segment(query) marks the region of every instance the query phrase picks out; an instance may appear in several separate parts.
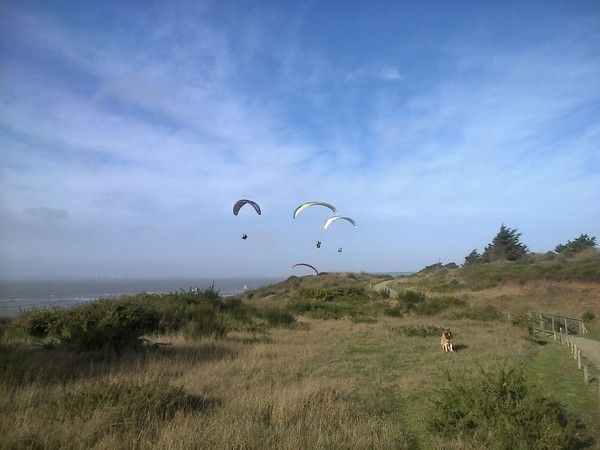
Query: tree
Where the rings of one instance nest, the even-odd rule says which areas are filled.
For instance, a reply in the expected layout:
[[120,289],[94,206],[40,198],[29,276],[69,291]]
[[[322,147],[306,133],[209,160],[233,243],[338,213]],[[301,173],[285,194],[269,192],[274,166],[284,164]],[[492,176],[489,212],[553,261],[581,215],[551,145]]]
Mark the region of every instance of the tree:
[[485,249],[482,255],[483,262],[488,262],[502,260],[516,261],[521,259],[528,254],[528,250],[527,246],[520,242],[521,233],[518,233],[517,229],[511,229],[502,224],[498,233],[491,242]]
[[477,249],[473,249],[471,253],[465,257],[464,267],[465,266],[471,265],[483,262],[482,257],[478,252]]
[[555,247],[555,252],[563,254],[572,254],[577,253],[586,249],[595,247],[596,243],[596,237],[590,237],[586,234],[581,234],[580,236],[572,240],[573,241],[569,240],[566,244],[560,244]]

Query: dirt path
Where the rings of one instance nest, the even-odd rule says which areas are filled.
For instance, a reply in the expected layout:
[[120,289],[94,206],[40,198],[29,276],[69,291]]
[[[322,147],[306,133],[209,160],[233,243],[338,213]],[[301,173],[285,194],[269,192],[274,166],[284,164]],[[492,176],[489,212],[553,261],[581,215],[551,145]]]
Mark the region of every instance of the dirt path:
[[569,340],[570,340],[580,348],[583,356],[589,360],[596,368],[600,369],[600,342],[582,337],[573,336],[569,336]]
[[372,286],[372,287],[375,291],[379,292],[386,289],[390,292],[390,297],[392,298],[396,298],[398,294],[397,291],[389,287],[389,283],[390,284],[396,280],[391,279],[393,280],[388,280],[377,283]]

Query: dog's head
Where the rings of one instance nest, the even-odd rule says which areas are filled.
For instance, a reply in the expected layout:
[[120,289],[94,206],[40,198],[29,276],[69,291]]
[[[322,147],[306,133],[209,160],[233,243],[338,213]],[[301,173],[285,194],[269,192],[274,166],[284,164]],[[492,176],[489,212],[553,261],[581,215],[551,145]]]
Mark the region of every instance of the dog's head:
[[449,330],[445,330],[443,333],[444,338],[447,340],[452,340],[453,336],[452,332]]

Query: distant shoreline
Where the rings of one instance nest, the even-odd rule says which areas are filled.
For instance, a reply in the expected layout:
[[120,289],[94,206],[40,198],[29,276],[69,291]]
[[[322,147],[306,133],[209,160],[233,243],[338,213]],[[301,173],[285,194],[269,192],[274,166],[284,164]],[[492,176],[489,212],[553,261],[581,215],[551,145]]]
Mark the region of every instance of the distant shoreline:
[[210,288],[213,283],[222,296],[228,296],[235,295],[243,291],[244,286],[253,289],[282,281],[285,277],[233,277],[229,278],[146,278],[74,279],[0,280],[0,317],[9,317],[17,315],[22,311],[38,307],[47,307],[55,305],[66,307],[105,298],[112,298],[139,293],[150,293],[159,294],[184,290],[192,288],[205,289]]

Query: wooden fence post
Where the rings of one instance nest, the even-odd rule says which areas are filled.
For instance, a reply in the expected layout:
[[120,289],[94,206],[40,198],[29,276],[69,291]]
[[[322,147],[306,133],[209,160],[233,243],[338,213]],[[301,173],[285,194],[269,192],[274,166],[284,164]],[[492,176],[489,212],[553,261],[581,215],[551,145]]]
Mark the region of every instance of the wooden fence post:
[[578,349],[577,354],[577,361],[578,369],[580,369],[582,368],[581,357],[581,349]]
[[552,331],[555,332],[555,322],[554,317],[552,314],[551,319]]
[[564,319],[565,327],[565,332],[568,336],[568,324],[566,316]]
[[540,324],[540,328],[543,332],[545,330],[545,326],[542,314],[540,312],[539,317]]
[[586,364],[583,369],[584,381],[585,384],[587,385],[589,382],[588,371],[588,367]]
[[557,336],[556,331],[553,331],[553,340],[555,341],[557,340]]

